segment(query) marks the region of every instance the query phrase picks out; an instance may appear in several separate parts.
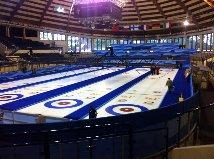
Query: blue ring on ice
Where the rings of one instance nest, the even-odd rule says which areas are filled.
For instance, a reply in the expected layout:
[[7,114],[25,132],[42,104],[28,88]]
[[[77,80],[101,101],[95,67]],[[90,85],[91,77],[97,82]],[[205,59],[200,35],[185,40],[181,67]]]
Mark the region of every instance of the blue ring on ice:
[[[76,99],[60,99],[56,100],[50,101],[44,104],[46,107],[50,108],[59,109],[70,108],[79,106],[83,104],[83,101]],[[68,105],[64,104],[67,105],[63,107],[61,106],[54,106],[53,103],[56,102],[60,103],[61,102],[68,102],[71,101],[69,102],[73,101],[71,102],[75,101],[77,103],[72,105]]]
[[[23,97],[23,95],[21,94],[1,94],[0,97],[0,101],[7,101],[19,99]],[[10,96],[12,97],[11,98],[5,99],[1,99],[1,97],[8,97],[6,96]],[[12,98],[13,97],[14,95],[14,98]]]
[[[113,109],[120,106],[126,106],[127,109],[127,106],[130,106],[130,108],[134,108],[132,107],[137,108],[139,108],[143,113],[143,111],[147,111],[148,109],[142,106],[133,104],[115,104],[117,105],[112,105],[108,107],[105,109],[107,113],[108,112],[110,114],[117,116],[118,115],[122,115],[122,113],[115,112]],[[136,112],[131,112],[134,113]]]

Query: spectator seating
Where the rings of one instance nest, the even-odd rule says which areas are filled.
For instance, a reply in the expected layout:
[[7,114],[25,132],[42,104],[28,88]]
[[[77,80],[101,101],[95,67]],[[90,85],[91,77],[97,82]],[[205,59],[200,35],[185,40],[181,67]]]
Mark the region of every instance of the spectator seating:
[[[162,56],[163,55],[170,55],[177,56],[184,55],[188,55],[196,53],[196,50],[194,49],[180,49],[180,45],[176,43],[167,43],[155,44],[151,44],[145,43],[147,44],[118,44],[110,45],[113,47],[114,53],[115,55],[120,56],[132,56],[130,57],[137,56],[141,56],[148,55],[148,53],[149,53],[156,56],[158,55]],[[95,50],[97,51],[92,51],[97,55],[103,55],[108,51],[104,50]]]
[[15,55],[19,56],[20,58],[21,59],[28,62],[39,63],[62,63],[67,62],[68,59],[63,56],[65,55],[58,53],[34,53],[30,54],[29,51],[26,53],[16,53]]
[[214,71],[214,61],[209,61],[211,62],[207,62],[207,66],[213,71]]
[[50,47],[50,45],[49,44],[45,44],[41,42],[29,40],[29,39],[16,38],[12,37],[13,38],[7,37],[1,37],[0,35],[0,42],[9,48],[12,49],[15,47],[18,47],[20,49],[32,48],[35,49],[33,48],[40,49],[49,49]]
[[9,60],[5,55],[1,54],[0,55],[0,66],[7,65],[11,63],[13,62]]
[[[2,73],[0,77],[0,83],[4,82],[8,82],[10,81],[23,79],[32,77],[32,70],[27,70],[24,72],[20,71],[16,71],[12,72]],[[74,65],[67,65],[65,66],[53,66],[45,68],[41,68],[36,71],[36,75],[33,76],[40,76],[50,74],[62,72],[68,71],[74,69],[78,67]]]

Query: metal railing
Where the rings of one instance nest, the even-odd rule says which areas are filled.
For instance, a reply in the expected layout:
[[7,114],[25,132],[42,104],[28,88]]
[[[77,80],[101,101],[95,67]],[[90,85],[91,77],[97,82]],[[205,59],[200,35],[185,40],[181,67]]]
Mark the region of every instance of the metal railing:
[[[169,149],[176,146],[179,147],[182,140],[193,132],[197,126],[199,121],[199,112],[201,108],[199,106],[199,93],[196,93],[194,96],[188,99],[183,102],[174,104],[166,107],[145,112],[131,114],[118,116],[94,119],[65,122],[38,124],[2,124],[0,128],[0,151],[6,149],[9,151],[17,149],[22,158],[29,158],[36,159],[41,157],[46,159],[59,158],[74,158],[79,159],[84,158],[97,159],[101,157],[103,158],[110,159],[114,158],[129,159],[146,158],[155,154],[162,154],[163,158],[168,158]],[[39,156],[28,156],[27,150],[30,154],[33,152]],[[4,157],[4,155],[0,153],[0,157]],[[39,150],[34,148],[39,147]]]
[[30,114],[18,112],[13,111],[5,110],[0,109],[0,123],[3,124],[28,124],[45,123],[63,122],[71,121],[69,119],[65,118],[61,118],[46,116],[44,116],[40,114]]

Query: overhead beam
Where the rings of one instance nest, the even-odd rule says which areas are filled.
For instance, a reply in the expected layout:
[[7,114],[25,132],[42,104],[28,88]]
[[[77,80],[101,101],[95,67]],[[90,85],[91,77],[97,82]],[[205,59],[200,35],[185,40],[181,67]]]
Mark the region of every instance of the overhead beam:
[[188,15],[189,16],[191,17],[193,22],[194,22],[197,27],[198,29],[199,27],[199,23],[195,16],[189,11],[187,6],[185,6],[185,4],[180,0],[175,0],[177,3]]
[[42,13],[39,23],[41,25],[43,20],[44,20],[45,15],[46,16],[48,8],[50,7],[53,1],[54,0],[48,0],[48,1]]
[[[163,16],[166,21],[167,19],[167,17],[164,12],[161,6],[160,5],[157,0],[153,0],[153,3],[156,7],[162,16]],[[172,32],[171,27],[169,27],[170,34]],[[167,22],[165,21],[164,21],[165,23]]]
[[140,21],[141,20],[142,22],[142,18],[139,10],[137,4],[136,6],[136,1],[135,0],[131,0],[132,3],[135,8],[135,9],[137,13],[137,15]]
[[204,0],[204,2],[206,2],[209,6],[214,7],[214,1],[212,0]]
[[71,14],[73,10],[74,5],[74,1],[72,1],[68,15],[67,21],[66,30],[68,33],[70,22],[70,20]]
[[10,14],[9,21],[12,21],[14,17],[17,13],[18,11],[26,0],[20,0],[19,2],[14,9]]
[[165,19],[167,19],[167,17],[162,9],[160,5],[157,1],[158,0],[153,0],[153,3],[156,7],[160,13],[164,18]]

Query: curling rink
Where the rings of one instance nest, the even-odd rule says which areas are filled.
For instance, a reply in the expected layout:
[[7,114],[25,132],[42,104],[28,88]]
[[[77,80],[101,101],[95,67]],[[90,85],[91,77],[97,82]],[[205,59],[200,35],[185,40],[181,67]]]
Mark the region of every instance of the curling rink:
[[162,101],[168,89],[166,86],[166,82],[168,78],[173,79],[174,79],[175,76],[178,70],[177,69],[171,70],[173,69],[161,69],[159,75],[155,75],[147,76],[146,78],[127,90],[120,95],[116,97],[112,100],[104,105],[97,111],[98,113],[98,117],[113,116],[115,115],[126,114],[133,112],[139,112],[153,109],[157,109]]
[[82,68],[66,72],[58,73],[15,81],[3,83],[0,84],[0,108],[23,113],[34,114],[40,114],[53,117],[65,117],[72,120],[87,119],[89,107],[92,106],[98,111],[98,118],[110,116],[121,115],[131,113],[146,111],[159,108],[162,102],[167,96],[167,89],[166,82],[169,77],[174,81],[178,73],[178,69],[160,69],[160,75],[151,75],[150,68],[131,68],[113,67],[109,68],[95,67],[90,67],[88,68]]

